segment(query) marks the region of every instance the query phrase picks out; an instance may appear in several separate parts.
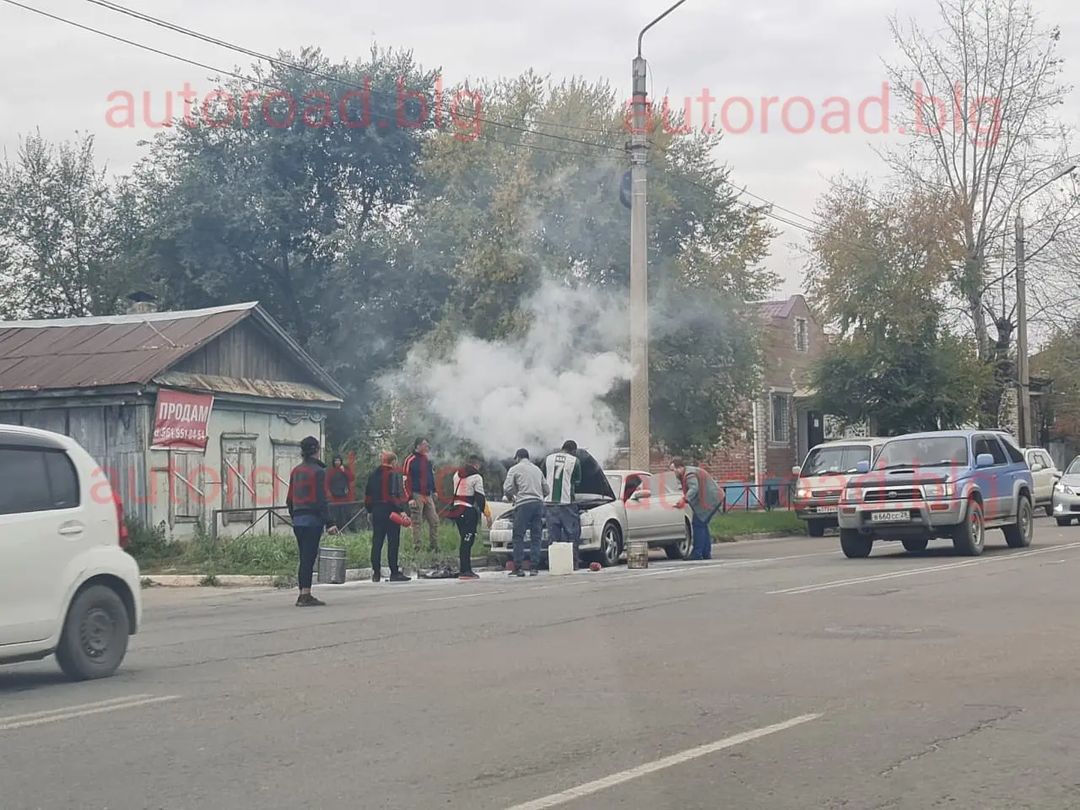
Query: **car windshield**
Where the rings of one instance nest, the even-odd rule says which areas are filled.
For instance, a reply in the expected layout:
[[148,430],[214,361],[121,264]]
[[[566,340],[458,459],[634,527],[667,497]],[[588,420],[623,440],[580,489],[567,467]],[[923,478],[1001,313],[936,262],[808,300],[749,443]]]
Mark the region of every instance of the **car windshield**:
[[609,474],[606,476],[612,491],[616,494],[620,492],[622,487],[622,476]]
[[1079,456],[1071,462],[1066,471],[1066,474],[1071,475],[1080,475],[1080,456]]
[[874,466],[875,470],[906,468],[963,465],[967,463],[967,440],[962,437],[927,437],[896,440],[885,444]]
[[815,448],[808,456],[801,472],[802,477],[806,477],[845,473],[854,473],[858,461],[871,461],[871,453],[869,445],[854,445],[852,446],[826,447]]

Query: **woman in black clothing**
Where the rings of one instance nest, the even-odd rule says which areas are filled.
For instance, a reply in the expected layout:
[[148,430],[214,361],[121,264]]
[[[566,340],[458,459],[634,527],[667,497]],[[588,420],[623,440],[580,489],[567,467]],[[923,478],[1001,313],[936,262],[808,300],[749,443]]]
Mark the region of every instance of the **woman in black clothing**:
[[396,455],[386,451],[381,458],[381,463],[369,476],[365,492],[365,505],[371,518],[373,532],[371,550],[372,582],[381,581],[381,568],[382,548],[385,540],[388,546],[388,562],[391,573],[390,582],[405,582],[411,579],[399,570],[399,556],[401,524],[393,519],[393,515],[405,515],[407,508],[407,500],[405,496],[401,471],[395,468]]
[[319,458],[320,448],[318,439],[310,436],[301,441],[302,462],[292,470],[286,502],[298,546],[300,560],[298,574],[300,594],[296,603],[297,607],[324,606],[323,602],[312,595],[311,591],[314,568],[324,527],[331,534],[337,534],[336,524],[329,511],[326,493],[326,468]]

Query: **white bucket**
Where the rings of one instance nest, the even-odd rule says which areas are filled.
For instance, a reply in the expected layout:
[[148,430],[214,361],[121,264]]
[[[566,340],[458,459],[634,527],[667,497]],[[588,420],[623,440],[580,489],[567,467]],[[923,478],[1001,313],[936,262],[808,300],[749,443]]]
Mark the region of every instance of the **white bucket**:
[[549,573],[552,575],[568,575],[573,573],[573,543],[556,542],[549,545],[548,552]]

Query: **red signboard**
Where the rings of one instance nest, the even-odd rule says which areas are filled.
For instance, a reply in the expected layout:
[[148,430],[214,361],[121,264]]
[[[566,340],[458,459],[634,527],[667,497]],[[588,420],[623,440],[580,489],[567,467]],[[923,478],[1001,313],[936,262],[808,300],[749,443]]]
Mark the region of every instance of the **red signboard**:
[[191,449],[205,451],[208,440],[208,424],[213,405],[213,396],[208,394],[199,394],[163,389],[158,392],[153,442],[155,448]]

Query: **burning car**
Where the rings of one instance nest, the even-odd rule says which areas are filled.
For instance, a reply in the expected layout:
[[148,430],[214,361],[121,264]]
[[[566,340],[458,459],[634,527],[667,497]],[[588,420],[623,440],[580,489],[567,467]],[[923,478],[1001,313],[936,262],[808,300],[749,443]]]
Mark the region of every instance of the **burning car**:
[[[580,509],[581,529],[580,553],[585,562],[595,561],[606,567],[616,565],[630,541],[646,541],[650,548],[664,548],[670,559],[687,559],[692,553],[692,540],[689,508],[676,508],[682,493],[674,474],[656,475],[640,470],[615,470],[605,472],[587,452],[579,450],[578,457],[582,464],[582,480],[574,498]],[[503,563],[513,555],[513,509],[507,509],[493,522],[489,537],[492,554]],[[548,541],[546,525],[541,542],[542,555],[546,557]]]

